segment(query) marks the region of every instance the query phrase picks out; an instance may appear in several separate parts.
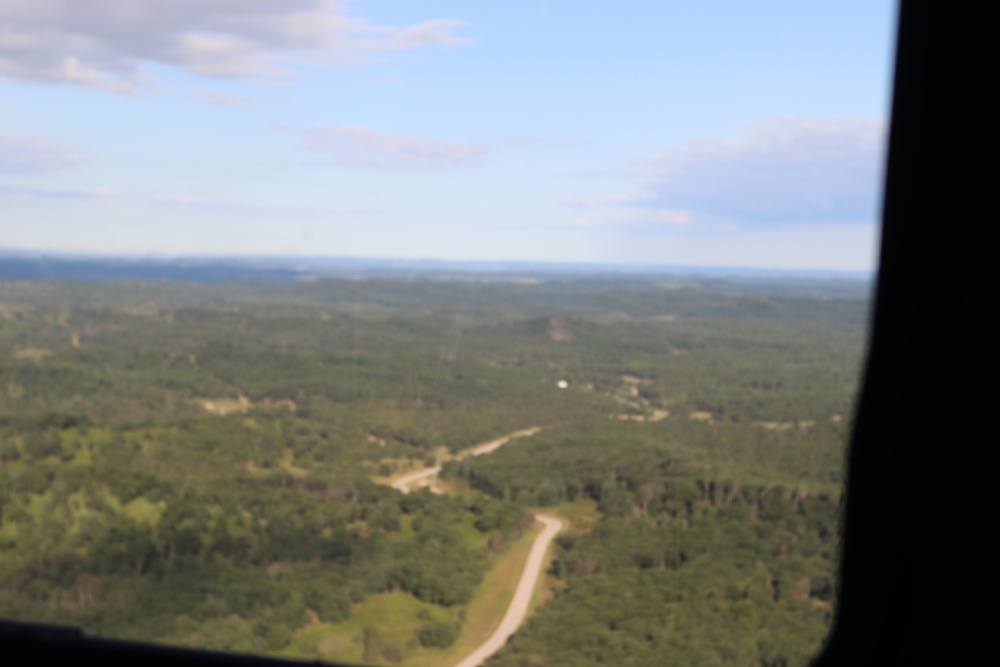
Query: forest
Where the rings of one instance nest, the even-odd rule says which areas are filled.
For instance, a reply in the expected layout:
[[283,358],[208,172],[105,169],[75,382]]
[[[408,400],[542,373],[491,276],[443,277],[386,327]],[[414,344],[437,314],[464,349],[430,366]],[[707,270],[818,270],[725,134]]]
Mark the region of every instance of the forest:
[[[386,277],[204,284],[169,280],[0,281],[0,618],[77,626],[88,634],[211,649],[360,664],[454,665],[502,613],[503,592],[537,529],[536,513],[563,519],[531,616],[488,665],[805,665],[821,646],[836,611],[838,524],[847,437],[867,329],[867,289],[813,279],[796,286],[688,276],[613,276],[428,280]],[[435,488],[403,494],[389,484],[404,474],[442,464]],[[468,448],[532,426],[539,430],[482,456],[461,456]]]

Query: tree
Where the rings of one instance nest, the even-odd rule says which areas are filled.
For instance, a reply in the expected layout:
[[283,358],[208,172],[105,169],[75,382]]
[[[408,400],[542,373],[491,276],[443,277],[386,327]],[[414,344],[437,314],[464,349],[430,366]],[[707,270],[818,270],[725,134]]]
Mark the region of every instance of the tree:
[[446,648],[454,643],[458,635],[458,627],[450,622],[439,620],[426,623],[419,628],[416,632],[420,644],[426,647],[441,648]]

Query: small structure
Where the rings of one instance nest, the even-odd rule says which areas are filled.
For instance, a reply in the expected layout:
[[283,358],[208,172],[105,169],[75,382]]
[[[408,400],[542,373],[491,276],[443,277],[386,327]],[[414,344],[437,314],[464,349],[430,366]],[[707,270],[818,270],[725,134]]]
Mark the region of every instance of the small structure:
[[557,383],[557,387],[561,389],[566,389],[568,386],[568,382],[564,380],[559,380]]

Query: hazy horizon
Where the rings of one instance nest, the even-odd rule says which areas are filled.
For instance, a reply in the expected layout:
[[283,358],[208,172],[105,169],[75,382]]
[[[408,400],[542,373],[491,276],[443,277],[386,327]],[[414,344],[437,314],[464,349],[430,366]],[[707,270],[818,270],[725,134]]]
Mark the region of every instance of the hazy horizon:
[[130,262],[175,263],[191,262],[209,264],[213,263],[264,264],[284,268],[329,268],[339,264],[375,268],[395,265],[403,267],[451,268],[473,272],[486,270],[511,271],[538,270],[544,272],[602,270],[625,273],[667,273],[688,272],[708,275],[730,273],[744,273],[750,275],[826,276],[872,278],[878,271],[870,270],[809,268],[777,268],[731,265],[659,264],[616,263],[611,261],[600,262],[509,259],[446,259],[431,257],[367,257],[328,255],[208,254],[120,253],[114,254],[95,252],[66,252],[42,249],[23,249],[0,247],[0,260],[13,258],[31,261]]

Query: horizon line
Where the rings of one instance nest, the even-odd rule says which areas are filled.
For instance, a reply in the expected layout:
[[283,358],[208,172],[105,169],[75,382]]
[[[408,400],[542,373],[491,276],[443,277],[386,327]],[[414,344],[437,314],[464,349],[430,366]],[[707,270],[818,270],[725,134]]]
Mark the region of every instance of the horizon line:
[[45,259],[87,261],[177,262],[217,263],[222,262],[250,263],[255,262],[267,262],[301,270],[311,263],[330,268],[337,263],[380,265],[406,265],[410,268],[418,268],[421,264],[427,268],[462,267],[468,269],[509,268],[532,269],[602,269],[617,272],[639,272],[672,271],[807,274],[831,274],[845,276],[874,278],[878,269],[856,269],[742,266],[701,264],[636,264],[594,261],[585,261],[506,259],[448,259],[429,257],[416,258],[333,255],[212,254],[196,255],[157,253],[105,253],[0,247],[0,260],[13,258],[39,260]]

